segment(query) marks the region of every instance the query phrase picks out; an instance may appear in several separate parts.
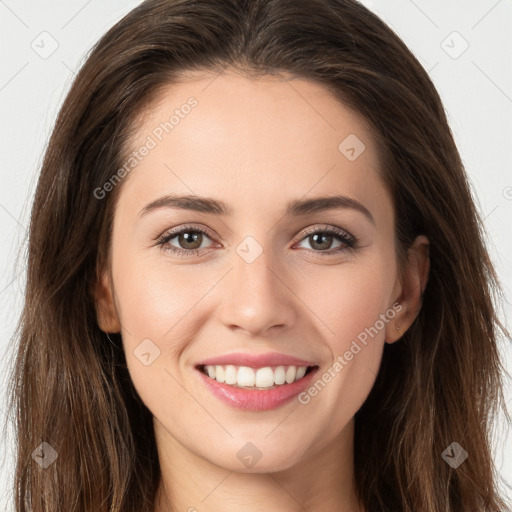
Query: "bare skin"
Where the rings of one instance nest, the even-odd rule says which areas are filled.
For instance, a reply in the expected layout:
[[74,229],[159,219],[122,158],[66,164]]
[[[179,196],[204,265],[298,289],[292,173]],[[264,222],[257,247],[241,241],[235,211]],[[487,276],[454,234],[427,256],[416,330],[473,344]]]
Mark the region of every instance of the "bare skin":
[[[139,121],[129,151],[139,149],[156,128],[193,95],[198,103],[138,164],[123,183],[114,219],[110,266],[97,288],[99,325],[105,332],[121,332],[130,375],[142,400],[153,414],[162,478],[155,502],[155,512],[184,511],[197,512],[260,512],[278,509],[282,512],[364,512],[356,497],[353,473],[353,418],[374,385],[385,343],[395,343],[414,321],[428,274],[428,240],[422,236],[415,241],[403,279],[399,276],[394,241],[394,213],[391,197],[381,178],[377,148],[365,120],[332,97],[322,86],[306,80],[282,80],[279,76],[248,79],[230,71],[219,76],[202,73],[169,87]],[[277,352],[316,362],[319,378],[353,347],[352,343],[365,329],[384,324],[335,375],[326,386],[305,404],[296,399],[277,408],[260,412],[239,410],[219,400],[203,385],[195,366],[200,360],[234,352],[257,354]],[[169,194],[209,197],[223,202],[233,211],[229,216],[161,206],[141,214],[147,204]],[[351,205],[294,216],[285,214],[288,202],[336,195],[347,196],[365,207],[368,213]],[[164,244],[184,252],[182,257],[165,250],[157,240],[170,231],[188,226],[207,230],[207,236],[196,232],[196,246],[177,235]],[[149,366],[144,365],[133,351],[147,338],[161,352]],[[249,264],[236,250],[250,235],[263,252]],[[243,464],[236,454],[250,441],[262,456],[251,468]],[[307,228],[336,228],[345,238],[324,234],[324,241],[306,233]],[[338,146],[352,133],[365,145],[348,154]]]

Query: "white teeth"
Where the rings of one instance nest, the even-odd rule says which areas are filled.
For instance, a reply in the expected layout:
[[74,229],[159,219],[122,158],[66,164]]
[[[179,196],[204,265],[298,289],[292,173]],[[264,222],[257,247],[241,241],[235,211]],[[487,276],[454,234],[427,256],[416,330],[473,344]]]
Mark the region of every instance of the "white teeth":
[[234,365],[228,365],[227,367],[226,365],[225,376],[225,383],[231,385],[236,384],[237,382],[237,371]]
[[296,375],[295,380],[299,380],[300,378],[304,377],[305,374],[307,369],[306,367],[298,367],[296,373]]
[[265,367],[257,370],[256,375],[256,387],[270,387],[274,385],[274,373],[271,367]]
[[307,367],[288,366],[266,367],[255,369],[250,367],[242,366],[238,367],[233,365],[206,365],[204,368],[207,375],[218,382],[239,387],[253,387],[266,389],[285,384],[290,384],[304,377],[307,371]]
[[276,385],[280,385],[284,384],[286,379],[285,378],[286,373],[285,368],[284,366],[278,366],[275,371],[274,374],[274,381]]
[[255,373],[253,369],[249,367],[240,367],[238,371],[237,380],[237,386],[248,387],[255,385]]
[[294,382],[296,374],[296,368],[293,366],[289,366],[286,372],[286,381],[287,383],[291,383]]
[[223,366],[221,366],[217,365],[216,367],[215,365],[215,378],[217,381],[221,383],[225,382],[225,370]]

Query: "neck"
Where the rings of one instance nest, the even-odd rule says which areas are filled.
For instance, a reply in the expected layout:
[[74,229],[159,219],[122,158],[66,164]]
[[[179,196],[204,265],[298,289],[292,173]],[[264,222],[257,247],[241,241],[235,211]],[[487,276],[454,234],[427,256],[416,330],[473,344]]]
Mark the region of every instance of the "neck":
[[304,456],[298,464],[282,470],[240,473],[216,465],[188,450],[164,429],[159,422],[155,421],[155,428],[161,473],[161,479],[155,502],[155,512],[236,512],[241,509],[247,512],[267,512],[274,509],[283,512],[297,512],[306,510],[314,512],[328,512],[335,510],[342,512],[364,512],[356,496],[353,469],[353,421],[334,439],[316,452]]

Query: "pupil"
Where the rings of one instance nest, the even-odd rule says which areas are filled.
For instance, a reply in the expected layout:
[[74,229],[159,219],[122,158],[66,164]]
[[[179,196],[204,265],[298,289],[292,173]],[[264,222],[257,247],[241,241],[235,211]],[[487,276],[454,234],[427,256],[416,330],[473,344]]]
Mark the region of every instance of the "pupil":
[[[317,240],[319,239],[332,239],[332,235],[321,234],[317,234],[313,235],[314,244],[318,243]],[[330,244],[329,242],[326,247],[319,247],[322,248],[329,248]],[[322,243],[323,242],[320,242],[320,246]],[[330,242],[331,240],[328,241]]]
[[[193,243],[191,244],[197,243],[198,238],[201,236],[201,233],[193,232],[186,232],[182,234],[182,238],[184,239],[185,245],[188,244]],[[196,248],[198,247],[191,247],[192,248]],[[200,245],[200,242],[198,248],[201,244]],[[189,247],[187,247],[187,248],[191,248]]]

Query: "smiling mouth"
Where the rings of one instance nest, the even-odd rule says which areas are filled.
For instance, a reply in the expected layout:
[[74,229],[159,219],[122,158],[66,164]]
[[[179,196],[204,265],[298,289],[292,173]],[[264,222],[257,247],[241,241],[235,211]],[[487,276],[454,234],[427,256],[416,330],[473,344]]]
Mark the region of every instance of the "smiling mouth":
[[215,381],[237,388],[252,390],[268,390],[289,385],[302,379],[307,375],[318,369],[318,366],[270,366],[258,368],[254,368],[245,366],[227,365],[197,365],[196,369]]

